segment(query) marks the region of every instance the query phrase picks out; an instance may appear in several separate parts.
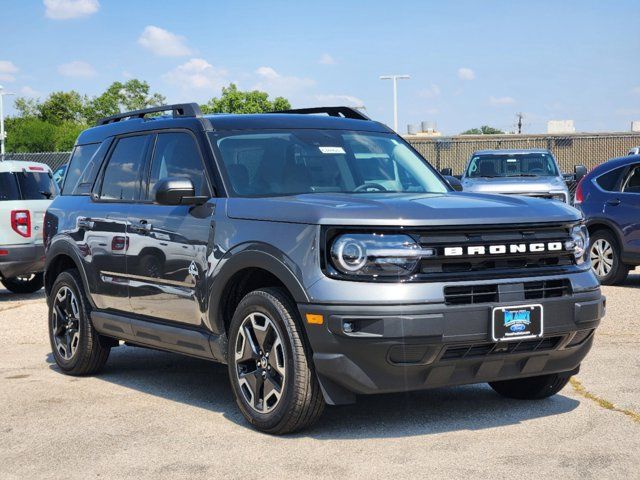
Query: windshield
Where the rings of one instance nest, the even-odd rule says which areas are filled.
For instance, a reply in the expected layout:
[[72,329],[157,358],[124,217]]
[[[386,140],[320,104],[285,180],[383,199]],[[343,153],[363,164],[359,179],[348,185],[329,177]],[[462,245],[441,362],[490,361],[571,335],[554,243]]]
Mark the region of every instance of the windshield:
[[226,134],[222,132],[211,133],[211,138],[223,160],[231,187],[238,196],[264,196],[335,192],[348,193],[388,193],[393,192],[446,193],[447,188],[428,164],[394,135],[340,130],[304,130],[282,131],[255,131]]
[[475,155],[471,160],[467,170],[466,177],[475,178],[482,177],[486,178],[499,177],[518,177],[557,176],[558,174],[555,162],[550,154],[542,153],[528,153],[524,154],[497,154]]

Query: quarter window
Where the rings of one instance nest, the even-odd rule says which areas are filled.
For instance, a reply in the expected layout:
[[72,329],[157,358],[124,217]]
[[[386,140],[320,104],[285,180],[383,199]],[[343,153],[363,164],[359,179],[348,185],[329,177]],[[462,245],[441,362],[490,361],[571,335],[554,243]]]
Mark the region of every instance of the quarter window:
[[62,191],[62,195],[70,195],[89,194],[99,166],[95,158],[96,153],[100,144],[94,144],[80,145],[75,148],[65,175]]
[[195,139],[188,133],[173,132],[175,133],[162,133],[158,134],[154,156],[151,169],[148,191],[149,198],[153,198],[153,189],[158,180],[169,177],[185,177],[191,179],[194,186],[196,196],[205,195],[210,195],[203,164]]
[[613,170],[609,172],[603,174],[596,178],[596,182],[603,190],[608,191],[619,191],[619,179],[626,167],[622,167]]
[[110,200],[114,200],[131,201],[138,200],[140,196],[141,176],[145,162],[145,156],[151,136],[149,135],[125,137],[118,140],[105,171],[102,183],[101,199]]

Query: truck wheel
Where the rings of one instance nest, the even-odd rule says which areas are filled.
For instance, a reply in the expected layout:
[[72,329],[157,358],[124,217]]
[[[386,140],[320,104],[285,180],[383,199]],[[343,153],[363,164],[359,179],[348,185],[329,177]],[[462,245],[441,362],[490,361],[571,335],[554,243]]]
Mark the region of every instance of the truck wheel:
[[547,398],[554,395],[564,388],[571,377],[571,373],[559,373],[511,380],[493,382],[488,383],[496,392],[505,397],[526,400],[534,400]]
[[101,342],[100,336],[96,331],[91,323],[89,316],[89,306],[79,274],[77,270],[73,269],[62,272],[56,279],[52,287],[49,299],[49,334],[54,360],[63,373],[76,376],[96,373],[103,367],[107,360],[110,352],[110,348],[106,341]]
[[43,273],[41,272],[35,274],[2,279],[1,282],[7,289],[16,294],[29,294],[34,293],[43,287]]
[[621,250],[617,240],[612,233],[606,230],[598,230],[590,237],[590,257],[592,264],[592,268],[602,285],[613,285],[621,283],[626,279],[629,271],[629,266],[621,262]]
[[229,341],[228,358],[229,374],[236,402],[245,418],[258,429],[271,434],[284,434],[300,430],[314,423],[323,412],[324,400],[310,360],[309,350],[305,343],[301,326],[295,320],[298,314],[294,306],[281,288],[264,288],[249,293],[242,299],[235,312],[229,330]]

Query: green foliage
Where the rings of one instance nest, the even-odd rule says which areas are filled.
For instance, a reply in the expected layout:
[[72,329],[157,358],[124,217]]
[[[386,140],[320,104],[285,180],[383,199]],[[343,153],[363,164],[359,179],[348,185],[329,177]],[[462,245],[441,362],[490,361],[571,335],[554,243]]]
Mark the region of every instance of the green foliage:
[[268,93],[257,90],[249,91],[240,91],[235,84],[231,83],[228,87],[223,87],[221,98],[214,97],[206,104],[201,106],[203,113],[236,113],[240,114],[259,113],[290,109],[291,106],[288,100],[283,97],[276,97],[273,101],[269,99]]
[[465,131],[460,134],[462,135],[485,135],[502,134],[506,133],[504,131],[485,125],[484,125],[479,128],[473,128]]
[[67,151],[72,148],[80,132],[100,118],[121,112],[140,109],[165,103],[165,97],[157,93],[151,93],[149,83],[133,79],[124,83],[115,81],[99,96],[90,98],[73,90],[53,92],[43,101],[21,97],[15,100],[15,107],[18,113],[17,117],[7,119],[6,123],[7,139],[6,150],[12,152]]

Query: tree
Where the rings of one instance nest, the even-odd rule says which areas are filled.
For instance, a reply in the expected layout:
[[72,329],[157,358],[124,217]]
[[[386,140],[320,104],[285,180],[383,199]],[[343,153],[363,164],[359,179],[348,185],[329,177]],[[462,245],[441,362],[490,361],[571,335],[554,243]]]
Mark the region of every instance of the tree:
[[51,93],[46,100],[37,106],[38,116],[40,119],[53,124],[58,125],[64,122],[69,122],[86,123],[86,113],[88,101],[87,97],[80,94],[74,90],[67,92],[60,91]]
[[465,131],[460,134],[462,135],[485,135],[502,134],[506,133],[501,130],[485,125],[484,125],[479,128],[473,128]]
[[162,95],[158,93],[150,93],[150,86],[146,81],[142,81],[135,79],[131,79],[124,83],[118,81],[111,84],[104,93],[92,99],[87,106],[86,116],[89,123],[93,123],[100,118],[113,115],[123,111],[128,111],[137,110],[154,106],[158,106],[166,103],[166,98]]
[[222,94],[220,98],[215,97],[205,104],[201,106],[203,113],[237,113],[244,114],[269,112],[290,109],[291,105],[287,99],[283,97],[277,97],[273,100],[269,100],[269,95],[265,92],[257,90],[249,91],[240,91],[235,84],[231,83],[228,87],[222,87]]
[[6,129],[7,133],[6,146],[8,152],[42,152],[55,150],[55,136],[57,127],[36,117],[16,117],[6,119]]

